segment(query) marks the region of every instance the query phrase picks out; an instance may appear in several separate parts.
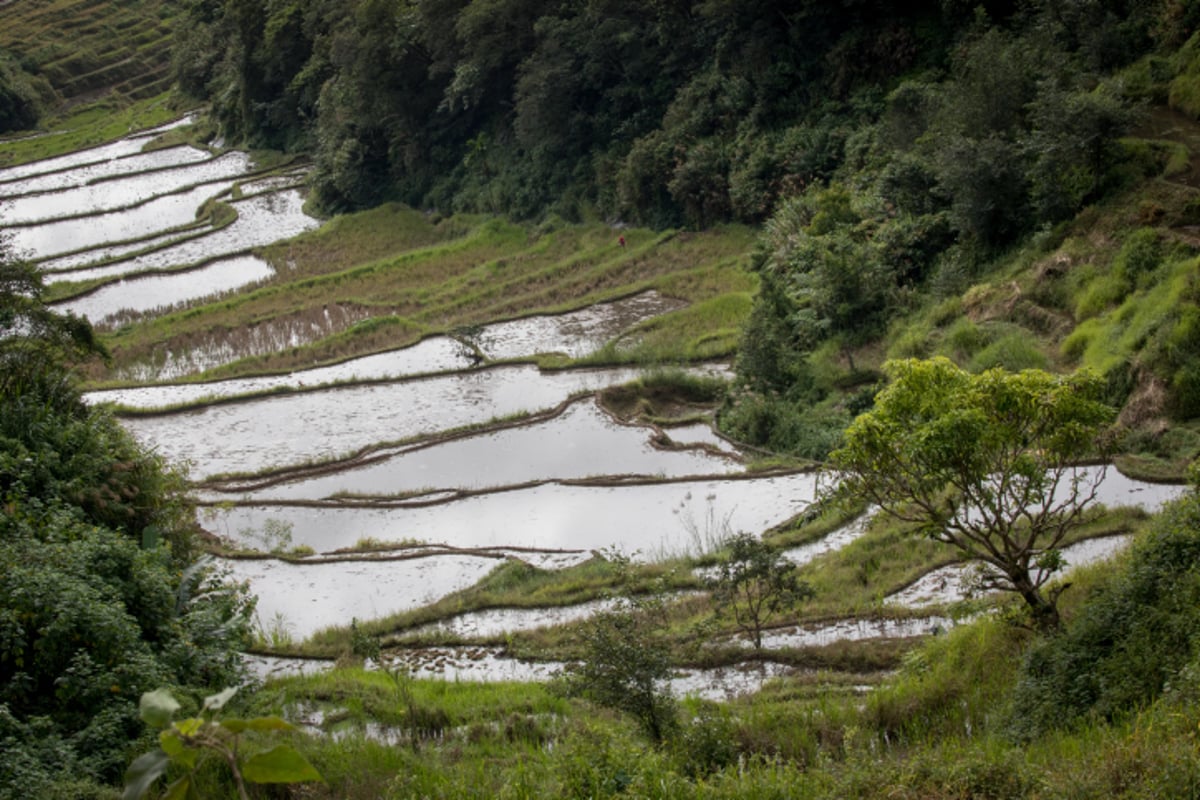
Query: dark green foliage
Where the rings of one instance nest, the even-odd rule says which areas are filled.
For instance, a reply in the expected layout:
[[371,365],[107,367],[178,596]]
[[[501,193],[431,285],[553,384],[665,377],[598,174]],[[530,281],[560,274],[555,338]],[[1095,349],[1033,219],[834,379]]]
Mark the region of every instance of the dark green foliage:
[[[776,390],[799,401],[808,393],[802,361],[825,340],[834,339],[845,349],[880,337],[892,316],[907,309],[914,292],[959,293],[969,286],[980,265],[1036,228],[1069,218],[1120,184],[1129,152],[1118,143],[1134,116],[1097,71],[1128,62],[1146,46],[1156,11],[1094,1],[1067,13],[1056,3],[1032,3],[1010,19],[979,17],[964,27],[943,72],[928,70],[897,84],[880,104],[862,103],[867,110],[842,148],[843,167],[830,177],[843,182],[817,186],[778,204],[766,225],[758,263],[764,290],[754,309],[739,376],[751,387]],[[1042,354],[1010,344],[980,355],[979,369],[998,363],[1016,368],[1045,365]],[[1184,398],[1189,377],[1179,372],[1173,397]],[[1137,257],[1136,271],[1151,269],[1149,251]],[[1083,19],[1096,28],[1086,35],[1069,26]]]
[[358,206],[392,197],[443,207],[535,214],[568,198],[640,221],[702,225],[731,218],[760,220],[781,195],[831,176],[843,159],[849,118],[872,113],[867,104],[841,107],[856,91],[901,73],[916,64],[937,65],[968,16],[871,0],[843,7],[807,2],[787,7],[759,4],[610,0],[565,5],[532,0],[415,0],[411,2],[291,0],[262,4],[236,0],[191,0],[175,53],[175,74],[184,90],[210,99],[227,135],[253,143],[315,149],[319,197],[330,208]]
[[40,101],[37,93],[33,87],[29,76],[8,58],[0,56],[0,133],[30,129],[36,126],[40,115]]
[[85,406],[65,362],[98,350],[86,321],[54,314],[41,303],[40,280],[31,269],[0,257],[0,356],[4,369],[0,408],[0,671],[0,779],[0,797],[44,787],[44,796],[87,796],[87,781],[112,782],[124,770],[129,742],[140,735],[135,705],[141,692],[162,685],[199,686],[236,682],[242,673],[236,650],[245,638],[250,608],[243,590],[220,588],[203,564],[186,565],[194,557],[186,503],[177,494],[183,480],[157,458],[143,451],[106,411]]
[[1118,140],[1132,120],[1131,112],[1117,98],[1102,90],[1089,91],[1060,88],[1048,81],[1042,88],[1031,107],[1033,129],[1026,142],[1031,163],[1027,170],[1033,211],[1038,222],[1053,222],[1069,218],[1087,203],[1097,198],[1112,180],[1113,170],[1123,156]]
[[720,414],[721,430],[736,440],[753,444],[771,451],[816,460],[823,460],[841,443],[843,431],[850,420],[850,415],[836,410],[828,411],[810,408],[804,403],[789,397],[751,392],[740,392],[733,395]]
[[41,508],[71,505],[89,522],[124,533],[130,540],[140,544],[148,531],[169,535],[179,531],[184,519],[184,508],[174,492],[182,487],[182,478],[156,457],[143,451],[104,409],[86,408],[68,386],[69,377],[49,371],[46,377],[60,382],[47,392],[18,394],[5,404],[0,426],[0,495],[9,498],[10,514],[21,510],[27,498]]
[[892,224],[884,211],[873,206],[873,197],[855,195],[843,186],[809,191],[784,203],[765,228],[762,252],[755,265],[766,281],[787,298],[767,298],[774,308],[787,311],[783,323],[789,331],[790,346],[805,352],[831,336],[845,336],[858,343],[880,332],[895,301],[902,278],[896,270],[906,273],[915,267],[901,259],[889,262],[888,241],[878,233]]
[[125,744],[139,735],[135,705],[141,692],[162,684],[207,685],[234,680],[240,674],[235,650],[246,633],[246,600],[235,592],[196,591],[203,576],[193,572],[181,578],[166,548],[144,550],[127,538],[78,520],[77,514],[66,508],[37,515],[11,511],[0,524],[0,560],[6,572],[0,595],[0,701],[17,720],[43,719],[70,752],[84,776],[107,781],[115,779],[125,766]]
[[[950,207],[959,233],[993,246],[1006,244],[1038,214],[1061,216],[1104,189],[1123,115],[1110,98],[1091,90],[1095,74],[1131,62],[1159,42],[1179,39],[1192,15],[1157,4],[1094,0],[1064,8],[1058,3],[898,4],[869,0],[853,4],[605,0],[568,4],[529,0],[356,0],[344,4],[323,0],[189,0],[175,51],[175,76],[184,90],[210,100],[227,136],[256,144],[314,151],[318,197],[330,209],[357,207],[395,198],[448,210],[499,211],[524,216],[595,209],[653,225],[704,225],[729,219],[760,221],[786,196],[834,178],[845,164],[869,161],[886,170],[892,151],[911,152],[903,207],[918,214]],[[884,115],[878,142],[850,134]],[[917,208],[918,184],[931,179],[933,208]],[[882,99],[901,76],[914,77]]]
[[729,711],[722,707],[705,703],[689,720],[681,722],[671,740],[670,744],[683,773],[693,778],[700,778],[717,772],[737,762],[739,755],[737,728]]
[[1153,525],[1135,544],[1127,564],[1100,588],[1061,634],[1043,641],[1029,653],[1015,692],[1011,728],[1022,739],[1091,719],[1112,720],[1143,707],[1155,700],[1196,658],[1196,631],[1200,629],[1200,496],[1194,492],[1165,509]]
[[1163,260],[1164,248],[1158,232],[1148,227],[1131,233],[1122,245],[1113,263],[1114,274],[1131,290],[1147,279]]
[[379,639],[361,630],[358,625],[356,618],[352,618],[350,628],[351,654],[360,659],[369,659],[377,663],[380,661],[381,647]]
[[804,351],[788,321],[795,310],[795,305],[785,292],[778,277],[770,273],[763,273],[760,283],[760,289],[749,319],[743,329],[737,357],[737,370],[751,387],[759,392],[792,390],[803,383],[807,366],[803,359]]
[[181,479],[154,456],[144,452],[103,410],[89,409],[81,401],[66,364],[104,353],[85,319],[54,313],[42,303],[42,278],[33,266],[10,259],[0,249],[0,395],[4,398],[0,424],[0,495],[8,504],[10,515],[20,512],[27,497],[36,501],[38,509],[54,509],[62,505],[74,506],[88,522],[124,532],[137,543],[152,525],[159,531],[178,530],[183,522],[182,509],[173,492],[181,487]]
[[0,235],[0,397],[14,398],[24,393],[46,392],[56,397],[62,397],[62,366],[107,354],[85,320],[70,314],[62,315],[50,311],[43,302],[44,286],[42,275],[33,265],[19,260],[10,253],[6,240]]

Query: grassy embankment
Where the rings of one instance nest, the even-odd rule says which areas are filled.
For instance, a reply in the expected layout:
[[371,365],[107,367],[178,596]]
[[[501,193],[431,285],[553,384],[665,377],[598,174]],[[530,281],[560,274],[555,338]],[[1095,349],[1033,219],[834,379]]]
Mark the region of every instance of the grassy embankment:
[[[425,336],[533,314],[561,312],[650,289],[687,301],[690,306],[644,326],[635,345],[608,354],[603,360],[643,363],[725,357],[735,349],[739,326],[748,310],[755,282],[743,269],[753,233],[734,227],[699,233],[626,230],[623,249],[611,227],[597,223],[538,227],[478,218],[436,218],[392,205],[366,212],[335,219],[320,230],[262,250],[279,272],[268,285],[242,295],[124,327],[108,337],[117,370],[167,348],[177,352],[218,342],[237,345],[254,326],[288,323],[318,317],[335,307],[359,322],[316,341],[262,356],[252,356],[208,372],[208,378],[287,371],[408,345]],[[560,357],[542,363],[563,365]]]
[[[881,682],[877,674],[830,673],[816,660],[812,671],[769,685],[761,692],[720,705],[690,700],[681,707],[681,724],[660,747],[648,746],[629,719],[558,694],[555,687],[524,684],[481,685],[409,680],[401,674],[343,669],[323,675],[274,681],[252,702],[257,711],[290,708],[311,718],[315,709],[327,735],[299,740],[327,781],[297,791],[303,797],[612,797],[701,798],[748,797],[986,798],[1189,797],[1200,786],[1194,686],[1186,682],[1140,707],[1110,718],[1089,718],[1027,739],[1018,734],[1025,713],[1016,706],[1024,656],[1035,643],[1034,635],[998,617],[989,616],[921,644],[903,657],[898,673]],[[1090,607],[1120,593],[1111,564],[1076,571],[1063,607],[1069,626]],[[835,579],[838,591],[852,591],[853,580]],[[1123,680],[1121,669],[1108,665],[1111,680]]]
[[136,0],[118,3],[111,0],[24,0],[0,4],[0,50],[14,57],[35,80],[45,108],[40,127],[47,135],[6,143],[0,156],[0,166],[22,163],[103,143],[136,130],[156,125],[178,117],[179,111],[166,103],[171,81],[170,71],[172,26],[176,10],[174,4],[160,0]]

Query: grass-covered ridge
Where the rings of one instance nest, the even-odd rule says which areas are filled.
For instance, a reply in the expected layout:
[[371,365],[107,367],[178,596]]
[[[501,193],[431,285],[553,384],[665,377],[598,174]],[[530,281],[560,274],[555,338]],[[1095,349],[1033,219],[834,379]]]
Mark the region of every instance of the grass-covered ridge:
[[622,347],[619,355],[600,356],[596,361],[677,361],[724,357],[732,353],[741,324],[747,314],[754,281],[744,270],[753,232],[739,226],[698,233],[626,229],[619,232],[602,223],[530,225],[476,217],[439,218],[391,205],[352,215],[336,217],[320,229],[262,251],[277,269],[277,276],[258,290],[127,326],[107,336],[117,370],[166,349],[178,351],[224,341],[235,347],[252,327],[306,319],[336,308],[344,311],[348,324],[324,337],[289,350],[244,359],[211,371],[209,378],[280,371],[406,346],[430,334],[539,313],[558,313],[652,289],[691,303],[689,309],[669,314],[636,333],[636,341]]
[[[422,797],[887,798],[1152,798],[1193,796],[1199,780],[1194,732],[1196,721],[1194,610],[1198,496],[1192,494],[1138,533],[1132,552],[1118,562],[1076,572],[1064,607],[1065,633],[1046,640],[991,613],[911,648],[886,678],[813,672],[770,683],[760,692],[721,703],[691,700],[677,708],[679,722],[658,746],[649,746],[630,718],[565,695],[558,684],[458,685],[439,681],[414,681],[400,672],[363,672],[354,668],[274,682],[251,702],[260,714],[290,707],[324,732],[296,740],[329,783],[304,789],[308,797]],[[510,568],[493,574],[493,588],[530,579]]]
[[64,109],[102,102],[105,114],[169,92],[173,82],[170,66],[176,7],[173,3],[151,0],[118,3],[107,0],[24,0],[0,4],[0,90],[6,101],[0,114],[0,131],[32,129],[40,121],[61,118]]

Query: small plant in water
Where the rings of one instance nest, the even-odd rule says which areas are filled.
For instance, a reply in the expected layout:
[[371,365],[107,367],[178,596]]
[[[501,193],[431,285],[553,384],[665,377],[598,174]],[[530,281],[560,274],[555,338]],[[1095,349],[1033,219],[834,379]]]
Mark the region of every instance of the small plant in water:
[[127,770],[123,800],[138,800],[147,795],[151,787],[173,765],[187,771],[169,785],[162,796],[168,800],[199,797],[193,779],[201,764],[215,756],[228,767],[239,798],[248,800],[246,784],[293,783],[324,780],[318,772],[296,749],[284,744],[247,756],[239,751],[243,734],[251,732],[268,734],[295,730],[292,725],[279,717],[233,718],[218,719],[221,710],[237,691],[235,686],[205,699],[200,716],[177,721],[171,719],[180,706],[167,690],[161,689],[143,694],[140,703],[140,717],[150,726],[159,729],[159,748],[138,757]]
[[261,532],[248,528],[240,529],[238,533],[243,540],[257,543],[263,551],[278,554],[286,553],[292,546],[293,524],[276,519],[269,519],[264,522]]
[[369,659],[376,664],[380,664],[381,646],[379,638],[363,631],[359,626],[356,618],[352,618],[350,626],[350,646],[351,654],[357,658],[365,660]]
[[278,650],[288,648],[293,642],[293,636],[286,618],[282,612],[276,611],[269,623],[265,624],[256,618],[254,636],[256,645]]
[[720,517],[715,510],[712,496],[706,497],[707,506],[703,520],[697,520],[685,503],[691,499],[689,492],[678,513],[680,522],[689,537],[690,545],[685,555],[698,559],[717,552],[724,548],[733,535],[731,522],[732,511]]

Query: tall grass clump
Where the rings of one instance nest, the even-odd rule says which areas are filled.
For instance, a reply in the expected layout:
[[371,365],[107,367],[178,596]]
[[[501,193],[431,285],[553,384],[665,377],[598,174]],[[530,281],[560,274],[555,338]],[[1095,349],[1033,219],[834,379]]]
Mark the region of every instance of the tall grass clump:
[[864,716],[876,733],[889,743],[926,741],[935,738],[965,738],[995,730],[1004,718],[1008,690],[1013,681],[1019,652],[1028,634],[1000,619],[989,617],[952,630],[931,640],[908,655],[897,678],[873,692],[867,701]]

